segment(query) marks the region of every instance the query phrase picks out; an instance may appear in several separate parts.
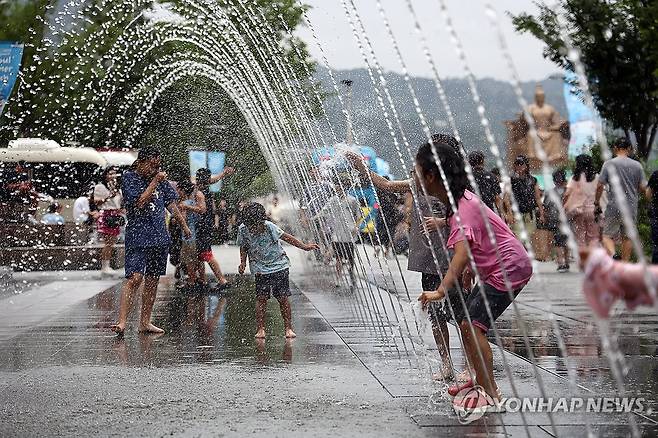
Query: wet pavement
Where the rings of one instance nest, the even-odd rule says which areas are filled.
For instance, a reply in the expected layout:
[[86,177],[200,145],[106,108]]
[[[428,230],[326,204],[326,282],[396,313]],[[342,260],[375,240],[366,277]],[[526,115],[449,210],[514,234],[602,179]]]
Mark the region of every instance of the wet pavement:
[[[652,308],[640,308],[630,313],[623,305],[618,305],[613,316],[607,321],[598,321],[585,302],[581,290],[582,274],[574,271],[564,274],[557,273],[555,263],[538,263],[535,277],[515,300],[521,320],[510,307],[497,321],[496,325],[505,351],[526,361],[532,356],[542,374],[557,376],[567,395],[580,390],[599,396],[616,396],[624,391],[628,397],[642,397],[646,399],[645,415],[640,421],[652,426],[649,430],[654,430],[658,415],[658,316]],[[404,271],[405,289],[397,266],[406,267],[406,258],[399,256],[398,261],[375,258],[371,249],[362,250],[362,258],[377,262],[379,268],[365,274],[369,282],[400,296],[405,302],[407,289],[413,301],[421,291],[420,274]],[[618,384],[608,357],[613,357],[621,376],[622,386]],[[602,331],[610,333],[610,349],[603,348]],[[489,337],[492,343],[496,343],[492,330]],[[524,331],[531,349],[528,353]]]
[[[522,414],[489,415],[468,425],[461,425],[452,411],[443,385],[428,378],[439,364],[429,328],[405,294],[387,292],[401,286],[401,277],[382,269],[379,278],[364,272],[353,287],[334,287],[330,267],[307,264],[299,252],[289,251],[293,265],[293,317],[298,339],[285,340],[277,303],[272,299],[268,308],[268,338],[263,342],[255,341],[253,285],[250,277],[233,277],[237,285],[228,296],[208,295],[187,296],[173,286],[171,278],[164,278],[153,317],[168,333],[160,336],[138,335],[132,328],[119,340],[108,329],[117,316],[119,280],[107,284],[96,278],[42,277],[30,291],[0,299],[0,319],[5,321],[0,335],[0,436],[63,435],[184,435],[207,436],[230,435],[307,436],[311,434],[415,436],[453,434],[457,435],[562,436],[583,435],[588,429],[604,436],[628,435],[630,420],[647,436],[658,433],[655,414]],[[613,395],[618,392],[596,330],[577,289],[578,275],[544,274],[519,297],[519,305],[528,324],[530,341],[538,367],[534,368],[527,358],[518,321],[508,312],[498,322],[506,354],[494,348],[496,375],[504,395],[535,396],[543,394],[551,397]],[[649,312],[633,315],[622,312],[611,327],[625,356],[628,373],[624,380],[627,392],[656,402],[656,317]],[[230,272],[238,259],[236,248],[216,248],[223,267]],[[451,351],[457,366],[463,364],[456,333],[452,328]],[[419,280],[404,272],[411,298],[417,295]],[[562,358],[554,328],[557,323],[569,356]],[[556,316],[551,320],[544,311],[549,302]],[[567,369],[574,370],[575,382],[569,382]],[[505,372],[505,360],[513,374],[510,379]]]

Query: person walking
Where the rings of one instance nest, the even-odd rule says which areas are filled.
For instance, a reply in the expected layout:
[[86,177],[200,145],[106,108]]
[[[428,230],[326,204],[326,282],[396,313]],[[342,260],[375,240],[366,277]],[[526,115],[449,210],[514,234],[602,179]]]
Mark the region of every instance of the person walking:
[[139,327],[139,331],[145,333],[164,333],[164,330],[150,322],[160,277],[166,273],[167,258],[170,239],[165,222],[165,209],[169,211],[181,225],[183,234],[189,239],[191,232],[176,205],[177,194],[167,179],[167,173],[160,171],[161,159],[159,151],[149,148],[139,150],[137,159],[132,168],[123,174],[122,189],[127,216],[125,243],[126,248],[125,265],[125,276],[127,280],[122,287],[118,321],[111,329],[121,336],[125,331],[128,314],[131,308],[135,293],[143,283],[142,302]]
[[119,175],[117,169],[113,167],[108,167],[103,171],[101,182],[94,186],[93,199],[99,213],[97,224],[97,230],[98,238],[104,245],[101,251],[101,274],[104,276],[111,276],[116,275],[116,271],[112,269],[110,265],[114,246],[117,242],[121,231],[121,227],[125,224],[124,212],[122,208],[123,199],[118,180]]
[[[528,237],[531,238],[536,228],[536,219],[541,223],[545,222],[543,205],[541,199],[541,192],[536,178],[530,174],[529,161],[528,157],[524,155],[520,155],[516,157],[514,164],[514,174],[511,179],[511,186],[513,195],[518,205],[518,208],[523,220]],[[515,234],[519,237],[521,232],[520,223],[516,226]]]
[[598,185],[598,175],[593,163],[592,157],[586,154],[582,154],[576,157],[573,175],[567,185],[563,201],[563,205],[577,244],[581,250],[594,245],[600,240],[600,229],[595,212],[595,202],[596,192]]
[[470,165],[472,169],[473,176],[477,185],[483,202],[491,209],[496,212],[502,217],[504,216],[503,202],[501,195],[501,188],[497,177],[490,172],[486,171],[485,166],[485,159],[484,154],[480,151],[474,151],[469,154],[468,159]]
[[617,241],[621,242],[621,259],[626,262],[630,261],[633,249],[633,243],[628,236],[628,231],[625,226],[621,205],[621,201],[617,198],[617,194],[612,182],[612,168],[617,172],[619,187],[627,205],[632,222],[636,223],[637,219],[639,195],[646,192],[647,183],[642,165],[629,157],[632,151],[632,145],[629,140],[622,138],[614,142],[613,147],[616,156],[605,162],[601,171],[595,197],[595,208],[600,211],[600,199],[604,189],[607,189],[608,201],[604,215],[603,236],[603,245],[611,256],[615,254]]
[[379,202],[375,220],[376,235],[379,241],[379,245],[375,244],[375,255],[379,256],[380,250],[383,252],[384,258],[388,258],[389,253],[392,247],[391,235],[388,232],[393,233],[397,225],[402,219],[397,209],[397,197],[394,193],[378,190],[377,195]]

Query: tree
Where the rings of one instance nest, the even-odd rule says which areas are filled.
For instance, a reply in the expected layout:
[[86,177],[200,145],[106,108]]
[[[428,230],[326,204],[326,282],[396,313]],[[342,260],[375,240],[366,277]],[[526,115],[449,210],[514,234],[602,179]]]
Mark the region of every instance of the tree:
[[636,140],[638,157],[645,159],[649,156],[658,128],[658,36],[656,27],[658,11],[654,0],[561,0],[559,4],[564,24],[558,22],[557,10],[538,2],[539,12],[535,16],[525,13],[511,17],[518,32],[528,32],[545,43],[544,56],[567,70],[574,71],[574,66],[570,60],[565,37],[580,51],[580,59],[585,69],[596,108],[602,116],[616,128],[622,129],[628,138],[633,134]]
[[[161,149],[170,169],[180,174],[187,172],[187,150],[191,148],[223,150],[229,154],[229,164],[237,167],[246,186],[234,186],[235,197],[247,196],[250,181],[258,179],[261,188],[267,187],[270,180],[266,162],[244,118],[224,90],[211,80],[183,75],[171,85],[157,82],[170,72],[175,62],[208,59],[209,55],[191,42],[190,38],[204,38],[209,36],[219,21],[212,11],[224,11],[245,45],[241,50],[251,53],[264,70],[272,64],[275,57],[285,61],[300,79],[305,90],[311,92],[311,78],[315,68],[302,41],[287,31],[300,25],[305,7],[292,0],[217,0],[201,2],[207,10],[199,11],[199,2],[184,0],[157,1],[87,0],[62,20],[53,9],[54,0],[26,0],[6,6],[0,1],[0,36],[26,43],[26,49],[20,83],[0,122],[0,145],[15,135],[46,137],[63,143],[72,142],[94,147],[124,147],[129,139],[131,146],[155,145]],[[176,28],[176,23],[150,21],[147,15],[155,7],[168,9],[196,25]],[[218,32],[216,46],[236,45],[229,32]],[[190,28],[188,38],[163,38],[164,34],[180,33]],[[271,52],[263,52],[265,37],[277,48]],[[137,135],[134,123],[138,116],[144,120]],[[144,112],[144,104],[157,95],[158,99]],[[283,78],[266,75],[266,79],[281,84]],[[231,115],[231,120],[218,121],[225,115]],[[226,130],[216,130],[217,126],[226,126]],[[248,161],[237,157],[251,157]]]

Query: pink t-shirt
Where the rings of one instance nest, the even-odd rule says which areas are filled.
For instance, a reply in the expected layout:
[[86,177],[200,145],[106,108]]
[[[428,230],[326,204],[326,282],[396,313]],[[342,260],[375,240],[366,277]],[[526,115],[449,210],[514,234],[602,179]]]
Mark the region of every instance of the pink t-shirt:
[[[447,244],[449,248],[454,248],[455,244],[466,239],[468,240],[473,258],[482,282],[490,285],[497,289],[506,293],[508,289],[506,285],[503,270],[506,272],[513,291],[520,289],[529,281],[532,274],[532,265],[526,250],[502,219],[483,203],[480,209],[481,200],[474,194],[467,190],[458,202],[458,214],[461,220],[462,230],[457,224],[457,214],[453,214],[449,220],[451,232]],[[487,230],[483,210],[486,215],[495,238],[495,243],[490,240]]]

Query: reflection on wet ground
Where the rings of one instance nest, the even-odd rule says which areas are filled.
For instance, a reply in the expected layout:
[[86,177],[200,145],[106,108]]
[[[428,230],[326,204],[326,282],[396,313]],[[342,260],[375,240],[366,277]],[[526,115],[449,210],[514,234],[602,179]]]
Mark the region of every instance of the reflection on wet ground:
[[[303,374],[302,382],[312,382],[316,375],[329,369],[325,384],[346,379],[341,389],[351,395],[372,384],[391,399],[380,401],[396,412],[389,401],[404,401],[406,411],[416,425],[426,428],[438,428],[447,433],[502,433],[525,436],[525,422],[538,431],[550,428],[550,419],[542,413],[524,418],[516,413],[487,417],[476,424],[483,427],[461,429],[440,383],[429,381],[428,365],[435,368],[440,362],[426,322],[417,320],[406,294],[393,295],[375,286],[385,282],[369,277],[369,285],[334,289],[329,267],[316,266],[293,272],[293,322],[299,338],[286,341],[277,301],[270,300],[267,315],[267,340],[255,341],[254,284],[250,277],[232,277],[235,286],[228,295],[209,294],[188,295],[168,278],[163,278],[154,313],[154,322],[167,330],[165,335],[140,335],[135,331],[137,315],[133,312],[126,335],[120,340],[108,328],[116,321],[119,298],[118,285],[73,306],[64,313],[0,343],[0,371],[16,380],[33,373],[48,382],[50,374],[87,373],[99,379],[107,373],[132,376],[151,369],[154,378],[181,370],[221,373],[281,372],[287,380]],[[578,276],[546,277],[547,285],[529,285],[517,301],[527,328],[531,349],[540,368],[538,373],[529,362],[520,323],[510,309],[497,323],[510,367],[512,377],[503,368],[499,349],[494,349],[495,372],[505,396],[514,396],[510,383],[518,385],[520,396],[535,397],[542,395],[538,386],[539,372],[550,397],[581,396],[613,396],[619,394],[590,311],[577,293]],[[625,385],[630,396],[642,396],[655,405],[656,375],[657,315],[620,312],[610,325],[625,356]],[[628,433],[627,415],[586,416],[573,414],[556,418],[563,437],[583,433],[583,421],[592,423],[614,435]],[[453,329],[451,349],[457,368],[464,361]],[[420,281],[410,276],[407,280],[411,298],[420,290]],[[646,432],[657,430],[649,418],[638,419]],[[249,391],[249,385],[241,383],[234,388],[241,397]],[[568,384],[568,370],[574,370],[578,389]],[[437,406],[428,406],[428,395],[439,396]],[[198,387],[181,390],[190,395],[203,388],[203,383]],[[101,383],[113,387],[117,380],[110,377]],[[289,395],[298,400],[306,396],[294,391]],[[566,360],[558,344],[561,340],[565,343]],[[553,317],[546,311],[547,303],[552,303]],[[162,389],[142,395],[147,399]],[[362,395],[367,400],[382,394]],[[33,399],[25,399],[27,407],[35,403]],[[360,374],[358,387],[351,382]],[[416,322],[425,333],[419,336]],[[352,418],[358,418],[359,404]],[[656,408],[649,416],[656,419]]]
[[[253,281],[246,276],[237,280],[229,295],[204,293],[187,296],[167,280],[163,281],[154,311],[154,320],[168,332],[160,336],[138,334],[134,328],[129,328],[123,338],[116,337],[109,329],[116,319],[119,299],[119,286],[103,292],[56,318],[8,341],[3,346],[4,353],[0,358],[0,369],[11,371],[51,365],[121,364],[131,366],[161,366],[197,363],[213,364],[230,361],[254,364],[267,364],[340,360],[331,341],[322,343],[322,333],[332,330],[324,320],[307,314],[312,307],[305,297],[293,288],[293,319],[296,329],[305,336],[286,341],[277,301],[270,300],[267,313],[267,339],[255,341],[255,316],[253,290]],[[130,321],[136,321],[136,313],[134,309]]]

